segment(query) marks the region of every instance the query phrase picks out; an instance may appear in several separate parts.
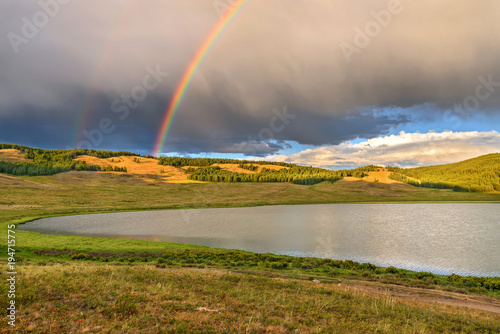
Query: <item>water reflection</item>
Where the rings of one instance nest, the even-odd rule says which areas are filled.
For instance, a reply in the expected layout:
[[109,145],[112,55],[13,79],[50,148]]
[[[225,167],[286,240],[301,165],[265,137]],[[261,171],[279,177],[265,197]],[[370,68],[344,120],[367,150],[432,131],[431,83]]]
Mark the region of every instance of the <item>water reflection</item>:
[[275,206],[262,207],[158,211],[100,214],[48,218],[22,225],[18,229],[27,229],[43,233],[132,238],[197,244],[217,247],[300,256],[312,256],[354,260],[384,266],[393,266],[415,270],[423,270],[445,274],[451,273],[500,276],[500,204],[346,204]]

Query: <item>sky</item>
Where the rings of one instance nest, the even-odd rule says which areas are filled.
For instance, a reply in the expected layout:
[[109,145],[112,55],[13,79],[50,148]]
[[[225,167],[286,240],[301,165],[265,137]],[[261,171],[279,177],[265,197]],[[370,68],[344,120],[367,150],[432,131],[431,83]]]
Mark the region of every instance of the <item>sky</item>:
[[236,0],[106,0],[50,0],[28,1],[6,0],[0,3],[0,141],[50,149],[88,148],[132,151],[143,154],[221,157],[282,161],[337,169],[372,164],[412,167],[453,162],[500,151],[500,2],[491,0],[399,0],[348,1],[330,0],[247,0],[206,52],[182,98],[161,151],[155,152],[163,121],[187,69],[214,27],[240,3]]

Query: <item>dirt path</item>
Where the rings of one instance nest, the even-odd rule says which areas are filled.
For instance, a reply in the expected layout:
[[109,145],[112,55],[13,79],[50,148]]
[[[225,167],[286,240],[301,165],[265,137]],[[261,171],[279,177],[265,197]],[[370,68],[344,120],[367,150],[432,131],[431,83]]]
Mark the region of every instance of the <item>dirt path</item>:
[[[330,279],[317,278],[318,280],[311,281],[305,280],[305,275],[302,280],[303,284],[317,284],[322,287],[338,290],[354,290],[361,291],[373,296],[389,296],[394,297],[402,301],[411,302],[433,303],[437,304],[468,308],[477,310],[490,312],[496,314],[500,314],[500,300],[483,296],[471,295],[467,295],[454,292],[424,288],[408,287],[399,285],[351,279],[334,278]],[[271,273],[261,272],[245,271],[232,271],[224,269],[211,269],[211,272],[217,274],[227,273],[238,274],[248,274],[268,277],[281,282],[286,282],[290,280],[296,280],[298,277],[291,277],[287,275],[280,275],[277,277]]]
[[352,281],[338,284],[338,286],[354,290],[365,291],[372,294],[394,296],[406,300],[413,300],[425,302],[443,304],[452,306],[463,307],[500,314],[500,300],[496,300],[491,298],[471,295],[466,295],[458,293],[420,288],[408,287],[386,284],[375,282]]

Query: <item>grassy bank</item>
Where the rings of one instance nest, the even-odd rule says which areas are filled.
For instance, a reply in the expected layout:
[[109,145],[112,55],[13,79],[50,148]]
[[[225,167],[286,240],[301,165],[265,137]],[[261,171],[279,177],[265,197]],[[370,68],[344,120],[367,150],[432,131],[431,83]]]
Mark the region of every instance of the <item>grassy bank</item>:
[[[17,333],[83,333],[150,333],[293,333],[297,332],[336,333],[354,332],[359,333],[383,332],[388,333],[494,333],[500,330],[498,316],[491,313],[405,300],[389,296],[382,297],[336,284],[299,280],[271,278],[260,275],[245,275],[218,270],[181,268],[164,269],[146,265],[87,265],[64,262],[45,265],[23,265],[18,268],[24,277],[19,283],[19,314]],[[0,327],[5,328],[5,317],[1,317]]]
[[500,278],[472,277],[464,277],[457,275],[438,275],[427,272],[416,272],[392,267],[384,268],[368,263],[360,263],[349,260],[338,260],[307,257],[295,257],[271,254],[262,254],[236,250],[220,249],[194,245],[124,239],[88,238],[81,237],[40,235],[31,233],[35,241],[26,246],[18,246],[17,260],[21,263],[48,263],[70,261],[76,261],[84,263],[149,264],[159,268],[201,268],[226,269],[243,273],[263,273],[290,278],[334,280],[339,279],[347,280],[360,278],[369,281],[433,289],[488,296],[500,299]]

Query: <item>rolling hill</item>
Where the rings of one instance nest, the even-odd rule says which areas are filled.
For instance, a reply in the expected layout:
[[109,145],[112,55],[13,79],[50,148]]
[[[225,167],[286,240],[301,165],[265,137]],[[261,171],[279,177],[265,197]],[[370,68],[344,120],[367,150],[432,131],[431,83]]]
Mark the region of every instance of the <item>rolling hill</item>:
[[0,172],[16,176],[23,175],[33,176],[52,175],[70,171],[94,171],[124,174],[142,179],[147,182],[189,183],[206,182],[242,182],[253,183],[272,182],[311,185],[325,181],[335,182],[339,180],[351,181],[356,180],[365,182],[355,184],[364,189],[363,183],[406,183],[414,186],[427,188],[450,189],[461,192],[500,192],[500,153],[490,154],[451,164],[413,168],[381,167],[372,165],[349,170],[331,170],[279,162],[202,158],[166,157],[141,156],[130,152],[101,151],[84,149],[64,150],[46,150],[19,145],[0,143]]
[[391,179],[422,187],[431,188],[453,189],[455,191],[486,192],[500,191],[500,153],[495,153],[477,157],[460,162],[450,164],[404,169],[391,167],[387,169],[392,171]]
[[307,185],[311,185],[325,181],[333,182],[345,177],[365,177],[367,172],[379,170],[377,166],[369,166],[348,170],[335,171],[331,170],[278,162],[201,158],[163,157],[142,156],[128,152],[101,151],[85,149],[61,150],[46,150],[11,144],[0,144],[0,173],[4,173],[17,176],[26,175],[30,176],[51,175],[74,170],[79,171],[130,172],[136,175],[147,175],[152,178],[168,181],[181,180],[211,182],[284,182]]

